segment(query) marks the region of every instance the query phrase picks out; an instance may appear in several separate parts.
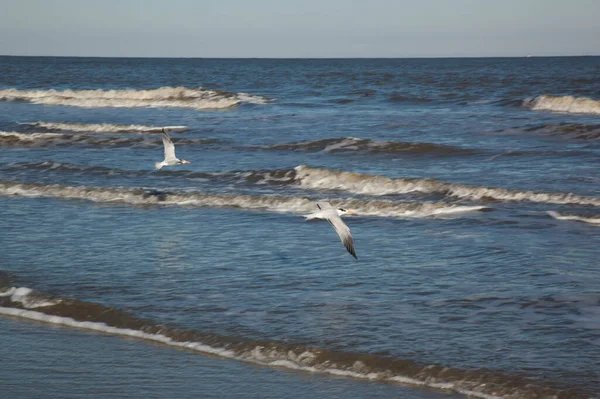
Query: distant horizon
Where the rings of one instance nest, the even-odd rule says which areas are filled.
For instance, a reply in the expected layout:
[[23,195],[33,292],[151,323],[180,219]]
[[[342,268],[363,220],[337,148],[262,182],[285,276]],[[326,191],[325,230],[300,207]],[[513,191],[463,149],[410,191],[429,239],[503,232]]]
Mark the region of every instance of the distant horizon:
[[87,55],[29,55],[7,54],[0,54],[0,57],[42,58],[103,58],[126,59],[214,59],[225,60],[229,59],[266,60],[326,60],[379,59],[383,60],[388,59],[390,60],[395,59],[483,59],[506,58],[570,58],[593,57],[600,57],[600,53],[598,54],[562,55],[518,55],[512,56],[508,55],[488,56],[418,56],[376,57],[313,57],[243,57],[234,56],[228,57],[224,56],[218,57],[204,56],[117,56]]

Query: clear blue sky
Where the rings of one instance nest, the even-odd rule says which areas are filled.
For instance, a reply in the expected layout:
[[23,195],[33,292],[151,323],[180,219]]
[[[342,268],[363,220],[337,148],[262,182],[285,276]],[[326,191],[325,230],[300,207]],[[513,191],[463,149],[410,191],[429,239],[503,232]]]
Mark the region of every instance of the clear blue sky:
[[0,15],[0,54],[11,55],[132,56],[157,57],[408,57],[564,55],[600,54],[600,0],[295,0],[2,0]]

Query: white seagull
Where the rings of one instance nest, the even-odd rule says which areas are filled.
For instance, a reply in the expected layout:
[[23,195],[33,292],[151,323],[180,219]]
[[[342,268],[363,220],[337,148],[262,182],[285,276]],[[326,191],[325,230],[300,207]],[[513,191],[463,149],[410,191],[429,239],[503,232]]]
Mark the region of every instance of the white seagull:
[[358,259],[356,253],[353,242],[352,235],[349,228],[347,226],[343,221],[341,217],[343,215],[356,215],[356,212],[352,210],[347,210],[343,208],[334,208],[327,202],[316,203],[319,211],[313,213],[305,216],[307,220],[316,219],[327,220],[333,227],[338,234],[347,251],[357,259]]
[[157,170],[162,168],[164,166],[175,166],[183,164],[190,164],[191,162],[186,160],[182,160],[178,159],[175,155],[175,147],[173,143],[166,130],[163,127],[162,132],[162,140],[164,147],[164,155],[165,159],[161,162],[154,163]]

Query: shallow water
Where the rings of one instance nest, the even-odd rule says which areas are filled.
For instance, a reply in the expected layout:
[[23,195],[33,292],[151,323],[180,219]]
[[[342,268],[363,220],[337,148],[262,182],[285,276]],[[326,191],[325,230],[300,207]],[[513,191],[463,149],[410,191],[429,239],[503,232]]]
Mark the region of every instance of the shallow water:
[[346,378],[324,377],[317,374],[296,373],[280,369],[262,368],[212,357],[198,356],[194,353],[97,334],[84,333],[76,330],[52,327],[3,318],[0,322],[0,333],[3,343],[0,349],[2,356],[3,391],[14,398],[46,398],[51,397],[74,398],[126,398],[221,398],[225,396],[251,398],[362,398],[366,397],[379,398],[401,397],[414,399],[443,398],[453,399],[460,396],[424,390],[416,390],[395,385],[358,381]]
[[[172,363],[174,380],[191,374],[214,378],[204,345],[229,361],[217,360],[240,380],[225,379],[203,388],[213,397],[230,397],[220,383],[253,398],[262,390],[246,387],[257,377],[276,393],[323,389],[323,397],[336,397],[336,389],[362,396],[442,397],[449,393],[487,397],[592,397],[600,388],[599,214],[600,106],[591,77],[600,77],[600,58],[455,59],[433,60],[193,60],[38,58],[0,57],[0,62],[0,229],[1,251],[0,308],[6,314],[25,308],[17,317],[41,319],[45,325],[0,318],[26,358],[36,352],[26,343],[32,333],[43,335],[59,356],[73,339],[90,350],[107,342],[106,360],[118,355],[122,345],[168,365],[143,369],[149,379]],[[316,209],[313,202],[326,199],[336,206],[356,209],[361,216],[345,218],[353,234],[359,261],[348,255],[328,223],[304,222],[302,216]],[[161,126],[178,126],[171,134],[179,157],[193,162],[180,168],[152,169],[162,159]],[[98,335],[103,326],[127,337],[130,330],[151,334],[174,348]],[[77,321],[94,321],[94,334],[47,329],[53,322],[78,327]],[[52,376],[51,366],[43,366],[57,393],[82,395]],[[115,390],[142,375],[132,367],[120,371]],[[37,292],[19,298],[10,287],[29,287]],[[147,389],[133,385],[130,396],[147,397]],[[310,371],[279,372],[246,364]],[[175,349],[185,342],[201,349],[188,352]],[[167,397],[169,389],[155,391],[155,397]],[[27,379],[23,367],[14,378]],[[334,372],[350,378],[326,377]],[[414,387],[399,389],[399,381]]]

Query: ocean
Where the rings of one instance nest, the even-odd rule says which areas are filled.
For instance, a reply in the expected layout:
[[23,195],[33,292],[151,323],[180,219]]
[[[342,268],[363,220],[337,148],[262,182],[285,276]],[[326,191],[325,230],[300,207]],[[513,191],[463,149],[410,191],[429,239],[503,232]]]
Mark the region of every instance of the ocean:
[[[7,398],[357,398],[598,398],[600,386],[600,57],[425,59],[179,59],[0,57],[0,391]],[[358,260],[348,254],[333,228],[326,221],[305,221],[304,215],[317,211],[317,201],[358,213],[344,218],[353,235]],[[154,164],[163,160],[162,127],[169,129],[178,157],[192,163],[155,170]]]

